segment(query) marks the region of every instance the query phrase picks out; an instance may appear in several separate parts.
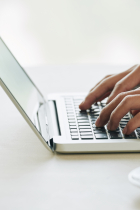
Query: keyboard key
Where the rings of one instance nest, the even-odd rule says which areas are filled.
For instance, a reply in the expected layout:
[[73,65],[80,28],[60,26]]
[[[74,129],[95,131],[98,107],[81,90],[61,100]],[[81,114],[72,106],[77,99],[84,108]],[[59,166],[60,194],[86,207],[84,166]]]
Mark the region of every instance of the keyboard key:
[[78,123],[79,126],[90,126],[90,123]]
[[92,124],[96,124],[93,122],[96,122],[97,119],[91,119]]
[[137,134],[140,135],[140,130],[138,130],[136,129]]
[[97,119],[91,119],[91,122],[95,124],[95,123]]
[[94,134],[100,134],[101,133],[106,134],[106,131],[104,130],[96,130],[95,129]]
[[89,120],[88,117],[86,117],[80,116],[82,117],[77,117],[77,120]]
[[127,125],[127,122],[120,122],[120,125]]
[[95,128],[96,128],[96,126],[93,122],[92,127]]
[[92,132],[87,132],[83,133],[83,132],[79,134],[82,136],[86,136],[90,135],[91,136],[92,135],[93,136]]
[[88,120],[81,120],[77,119],[78,123],[82,123],[83,122],[84,123],[88,123],[90,121]]
[[82,136],[81,139],[84,140],[93,140],[95,138],[92,136]]
[[91,111],[89,114],[93,116],[100,115],[100,112]]
[[68,120],[75,120],[75,117],[68,117]]
[[121,119],[120,123],[121,122],[128,122],[130,120],[126,119]]
[[91,116],[90,115],[91,120],[97,120],[97,117]]
[[106,105],[101,105],[102,110]]
[[72,137],[72,140],[79,140],[79,137]]
[[99,113],[90,113],[91,116],[93,116],[97,117],[101,114]]
[[76,126],[76,123],[69,123],[70,126]]
[[117,133],[121,131],[120,130],[118,127],[116,130],[112,131],[108,130],[108,133],[117,132]]
[[92,132],[92,130],[90,129],[79,129],[81,133],[82,132]]
[[95,131],[99,131],[100,130],[105,131],[105,128],[103,127],[94,127],[93,130]]
[[68,106],[72,106],[73,105],[72,101],[68,101],[64,103],[66,104],[64,105]]
[[135,132],[133,132],[129,135],[124,135],[124,138],[127,139],[136,139],[137,138],[135,134]]
[[96,110],[98,109],[90,109],[90,111],[89,109],[90,113],[100,113],[100,109]]
[[75,112],[80,112],[80,109],[76,108],[75,107]]
[[76,129],[70,129],[70,132],[72,133],[75,132],[73,133],[78,133],[78,130]]
[[70,112],[73,112],[74,111],[72,107],[66,107],[66,110]]
[[82,116],[87,115],[87,112],[79,112],[81,111],[77,112],[77,115]]
[[125,125],[120,125],[121,129],[125,128],[127,126]]
[[100,106],[96,103],[91,106],[93,109],[95,107],[96,108]]
[[74,112],[67,112],[68,116],[70,114],[74,114]]
[[106,106],[106,103],[102,102],[101,101],[101,106]]
[[78,133],[70,133],[72,137],[73,136],[78,136]]
[[110,134],[109,132],[110,139],[122,139],[122,136],[120,132],[111,132]]
[[105,134],[95,134],[96,139],[108,139],[107,135]]
[[96,112],[100,112],[100,109],[98,108],[92,109]]
[[68,109],[73,110],[73,107],[69,105],[68,107],[66,104],[66,110],[70,110]]
[[79,129],[91,129],[91,127],[89,126],[79,126]]
[[106,105],[108,98],[106,98],[102,100],[101,103],[105,103]]
[[80,113],[87,113],[86,110],[80,110]]
[[88,118],[88,115],[83,114],[81,115],[76,115],[78,119],[84,118]]
[[89,112],[90,118],[95,119],[93,118],[97,118],[97,116],[92,113],[90,113]]
[[75,115],[73,114],[67,114],[67,117],[75,117]]
[[129,120],[131,119],[127,116],[125,116],[121,119]]
[[68,120],[70,124],[71,123],[76,123],[75,119],[71,120]]
[[94,124],[97,122],[92,120],[91,123]]
[[97,119],[91,119],[92,124],[93,123],[96,122]]
[[72,129],[77,129],[77,126],[69,126],[71,130]]

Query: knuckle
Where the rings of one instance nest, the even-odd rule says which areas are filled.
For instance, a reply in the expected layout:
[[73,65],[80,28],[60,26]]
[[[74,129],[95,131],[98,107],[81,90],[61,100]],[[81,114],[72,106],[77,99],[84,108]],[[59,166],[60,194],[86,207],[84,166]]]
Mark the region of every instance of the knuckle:
[[115,88],[118,89],[122,89],[124,87],[123,83],[119,81],[119,82],[116,83]]
[[127,95],[128,96],[125,96],[123,101],[125,101],[123,102],[128,104],[130,102],[131,98],[131,96]]
[[125,92],[122,92],[118,94],[117,97],[120,101],[121,100],[125,97]]

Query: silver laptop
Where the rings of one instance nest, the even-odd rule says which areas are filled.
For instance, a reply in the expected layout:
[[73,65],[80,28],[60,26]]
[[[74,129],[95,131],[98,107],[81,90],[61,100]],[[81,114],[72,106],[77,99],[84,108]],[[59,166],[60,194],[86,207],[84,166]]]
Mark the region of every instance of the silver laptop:
[[140,151],[140,128],[137,128],[131,135],[125,136],[123,135],[122,130],[132,116],[128,112],[122,119],[118,128],[114,131],[108,131],[106,126],[99,128],[95,126],[95,122],[101,111],[106,104],[105,99],[100,103],[93,104],[89,110],[83,111],[79,110],[78,106],[85,96],[85,94],[83,93],[49,94],[46,100],[33,82],[11,53],[0,37],[0,83],[2,87],[19,111],[37,136],[49,151],[64,153],[77,153],[122,152],[136,152]]

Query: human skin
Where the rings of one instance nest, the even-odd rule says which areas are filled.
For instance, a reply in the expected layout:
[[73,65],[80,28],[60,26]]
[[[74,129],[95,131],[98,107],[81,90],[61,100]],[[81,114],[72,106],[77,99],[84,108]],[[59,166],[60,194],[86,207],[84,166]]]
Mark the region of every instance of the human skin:
[[140,88],[133,90],[136,86],[140,84],[140,65],[134,65],[134,66],[127,70],[118,74],[110,75],[108,75],[104,78],[92,88],[88,94],[85,99],[79,106],[80,109],[83,110],[89,109],[93,103],[100,101],[107,97],[108,97],[108,99],[106,107],[101,111],[100,115],[95,123],[97,127],[101,127],[107,124],[108,131],[109,130],[115,130],[118,126],[121,119],[124,115],[130,111],[133,114],[134,118],[130,119],[126,126],[123,130],[123,133],[128,135],[133,132],[136,128],[140,126]]

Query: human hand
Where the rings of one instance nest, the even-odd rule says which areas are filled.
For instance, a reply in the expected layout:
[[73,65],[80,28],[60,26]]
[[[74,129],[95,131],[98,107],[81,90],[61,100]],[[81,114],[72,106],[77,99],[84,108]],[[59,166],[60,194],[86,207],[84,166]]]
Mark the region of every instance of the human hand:
[[103,126],[108,123],[108,129],[111,130],[115,130],[118,126],[119,122],[124,115],[128,112],[131,111],[134,116],[128,123],[126,127],[124,128],[123,133],[125,134],[129,134],[133,132],[136,128],[140,126],[140,89],[132,90],[136,85],[140,84],[140,67],[139,65],[135,65],[129,69],[128,70],[116,75],[109,75],[107,76],[102,80],[94,87],[91,90],[84,100],[78,107],[82,110],[89,109],[94,102],[100,101],[108,96],[109,96],[107,103],[107,106],[102,110],[100,115],[96,122],[96,126],[100,127]]

